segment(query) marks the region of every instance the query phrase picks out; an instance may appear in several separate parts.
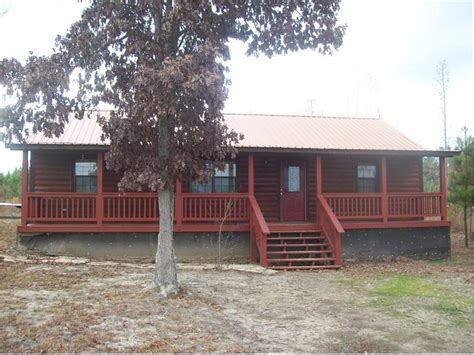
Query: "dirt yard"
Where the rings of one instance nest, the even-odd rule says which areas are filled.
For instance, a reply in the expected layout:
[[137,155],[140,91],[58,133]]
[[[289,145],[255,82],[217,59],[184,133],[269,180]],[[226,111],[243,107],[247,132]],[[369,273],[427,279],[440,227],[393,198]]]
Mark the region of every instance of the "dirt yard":
[[79,264],[61,261],[39,262],[32,257],[25,261],[13,250],[15,239],[14,227],[18,220],[1,219],[0,254],[12,255],[17,261],[13,262],[6,258],[0,264],[0,352],[126,351],[131,352],[170,351],[236,351],[407,352],[469,352],[474,348],[474,250],[462,250],[460,237],[454,239],[455,257],[450,261],[434,262],[405,260],[396,262],[351,264],[338,271],[314,272],[282,272],[270,273],[204,270],[195,265],[183,265],[178,272],[183,293],[177,298],[165,300],[157,296],[151,283],[152,264],[119,264],[76,260]]

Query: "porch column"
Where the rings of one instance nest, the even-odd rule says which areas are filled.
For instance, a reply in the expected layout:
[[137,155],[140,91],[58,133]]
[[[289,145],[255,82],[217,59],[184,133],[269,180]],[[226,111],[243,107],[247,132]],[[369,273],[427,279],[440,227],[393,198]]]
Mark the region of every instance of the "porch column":
[[388,200],[387,179],[387,163],[385,155],[381,160],[381,191],[382,195],[381,202],[382,221],[387,223],[388,219],[388,213],[389,215],[388,206]]
[[317,155],[316,160],[316,190],[317,196],[322,195],[322,165],[321,156],[319,155]]
[[182,187],[182,183],[180,179],[177,179],[176,182],[175,206],[175,219],[177,227],[182,225],[183,211],[183,206]]
[[440,177],[440,182],[441,202],[441,206],[440,210],[441,214],[441,220],[447,221],[447,190],[446,169],[446,165],[445,158],[443,157],[439,157]]
[[[250,201],[250,196],[254,196],[254,158],[253,154],[249,154],[248,159],[248,181],[249,209],[251,212]],[[253,264],[257,259],[257,245],[255,233],[250,229],[250,260]],[[266,259],[266,253],[261,254],[261,258]],[[251,223],[250,220],[251,217],[249,215],[249,223]],[[265,242],[266,244],[266,238],[264,238]],[[262,260],[260,262],[262,265]]]
[[253,154],[249,154],[248,159],[248,194],[252,196],[253,194],[254,196],[254,158]]
[[316,172],[315,170],[316,178],[316,223],[320,224],[319,223],[320,213],[319,209],[320,205],[318,201],[318,197],[322,195],[322,163],[321,156],[317,154],[316,159]]
[[103,223],[103,212],[104,208],[103,203],[103,172],[104,160],[104,156],[103,152],[97,152],[97,182],[96,205],[96,213],[97,223],[100,227]]
[[22,206],[21,209],[21,223],[22,227],[27,225],[28,210],[28,157],[28,151],[24,149],[23,153],[22,170],[22,179],[21,188],[22,186],[21,199]]

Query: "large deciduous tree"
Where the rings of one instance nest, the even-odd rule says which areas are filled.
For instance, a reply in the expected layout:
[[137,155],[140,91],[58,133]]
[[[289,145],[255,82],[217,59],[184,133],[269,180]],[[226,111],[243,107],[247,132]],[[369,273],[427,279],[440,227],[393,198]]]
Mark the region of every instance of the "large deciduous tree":
[[[119,188],[138,189],[144,185],[159,193],[160,228],[154,281],[164,295],[176,293],[178,289],[174,252],[172,245],[173,215],[173,190],[176,179],[194,179],[209,176],[215,166],[227,156],[235,154],[234,144],[239,140],[238,134],[226,127],[221,113],[227,94],[226,62],[229,58],[229,39],[243,40],[247,45],[247,54],[271,56],[306,49],[314,49],[327,55],[342,44],[344,28],[336,23],[340,0],[127,0],[92,0],[87,5],[80,20],[72,25],[65,35],[57,37],[54,53],[46,56],[30,55],[24,64],[13,58],[0,61],[0,82],[15,103],[3,108],[0,114],[0,123],[6,130],[8,139],[15,137],[21,140],[32,131],[43,131],[49,136],[61,134],[71,114],[80,119],[87,116],[98,120],[103,129],[103,139],[110,139],[110,149],[106,155],[107,167],[124,172]],[[111,108],[110,115],[104,118],[96,109],[105,104]]]

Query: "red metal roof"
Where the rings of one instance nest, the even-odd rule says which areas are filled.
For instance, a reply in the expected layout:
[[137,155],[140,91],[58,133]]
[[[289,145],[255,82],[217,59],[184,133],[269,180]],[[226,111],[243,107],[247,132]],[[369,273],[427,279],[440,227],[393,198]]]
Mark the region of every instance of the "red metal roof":
[[226,121],[229,126],[244,134],[245,139],[238,145],[242,147],[316,149],[343,150],[423,150],[423,148],[380,119],[355,118],[273,115],[234,114],[226,114]]
[[[238,147],[255,148],[269,148],[339,150],[366,150],[389,151],[424,151],[422,147],[380,119],[331,117],[296,116],[284,115],[236,114],[225,114],[225,121],[229,127],[244,135],[244,140],[239,143]],[[27,139],[27,145],[79,145],[83,146],[92,145],[106,146],[110,143],[101,141],[101,128],[94,119],[85,119],[81,120],[71,119],[64,129],[64,133],[58,138],[47,138],[41,132],[31,136]]]
[[85,118],[80,120],[71,117],[67,125],[65,125],[63,134],[58,137],[54,137],[50,138],[45,136],[41,131],[28,137],[26,141],[28,145],[102,145],[106,146],[110,142],[101,140],[102,129],[94,118],[89,119]]

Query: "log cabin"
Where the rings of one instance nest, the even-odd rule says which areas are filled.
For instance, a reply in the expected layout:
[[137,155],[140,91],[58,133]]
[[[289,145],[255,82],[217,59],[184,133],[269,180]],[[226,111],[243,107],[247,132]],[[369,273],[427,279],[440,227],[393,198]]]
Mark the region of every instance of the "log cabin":
[[[224,255],[230,259],[246,259],[266,267],[288,270],[337,269],[348,259],[374,259],[403,256],[444,258],[450,256],[450,223],[447,219],[446,176],[445,159],[456,153],[449,151],[434,151],[426,150],[380,119],[246,114],[225,114],[226,124],[244,135],[235,159],[227,160],[223,171],[218,170],[207,184],[190,181],[177,181],[175,190],[174,239],[178,260],[206,260],[215,256],[215,245],[219,234],[224,234]],[[9,144],[10,149],[23,150],[22,201],[21,225],[17,228],[21,246],[47,253],[111,258],[120,257],[151,257],[156,249],[156,234],[159,230],[158,196],[156,192],[119,191],[120,174],[106,169],[104,158],[109,142],[101,140],[101,130],[95,120],[87,119],[79,120],[71,119],[60,138],[48,138],[40,133],[30,136],[24,144]],[[427,156],[439,157],[439,192],[423,192],[423,158]]]

